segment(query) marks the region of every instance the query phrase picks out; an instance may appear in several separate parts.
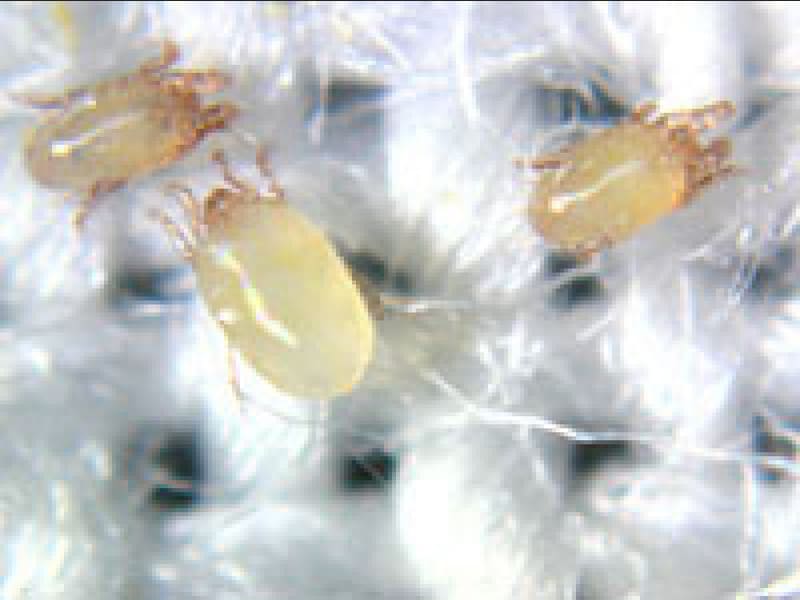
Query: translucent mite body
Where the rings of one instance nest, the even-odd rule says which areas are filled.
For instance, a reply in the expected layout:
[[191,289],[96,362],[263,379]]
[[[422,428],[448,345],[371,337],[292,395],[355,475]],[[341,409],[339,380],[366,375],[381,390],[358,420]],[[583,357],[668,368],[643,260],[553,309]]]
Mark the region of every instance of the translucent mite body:
[[76,219],[80,224],[98,196],[122,186],[132,177],[145,175],[173,163],[211,132],[226,127],[239,111],[230,103],[202,104],[201,95],[218,91],[229,84],[229,78],[218,70],[190,71],[168,69],[179,57],[178,47],[167,41],[159,58],[147,62],[133,73],[83,88],[74,89],[55,97],[24,97],[24,101],[34,106],[60,110],[47,118],[29,135],[24,151],[27,168],[36,181],[47,187],[72,190],[84,198]]
[[650,224],[691,200],[701,189],[735,168],[727,163],[730,153],[730,141],[721,137],[703,145],[698,134],[713,127],[719,119],[733,115],[734,109],[730,102],[719,102],[701,108],[654,117],[655,104],[643,104],[624,122],[553,154],[538,157],[527,164],[542,173],[536,183],[536,194],[528,209],[532,223],[545,240],[565,250],[588,257],[598,250],[631,237],[642,227]]
[[163,213],[156,214],[169,232],[181,242],[195,272],[199,290],[211,313],[224,330],[230,347],[238,351],[251,366],[279,389],[294,396],[324,399],[348,392],[363,376],[373,352],[374,325],[365,300],[351,274],[324,234],[285,202],[282,190],[275,183],[263,152],[259,153],[258,164],[271,183],[270,194],[262,195],[256,188],[232,175],[222,152],[215,152],[213,159],[222,166],[227,186],[213,189],[202,204],[198,203],[188,189],[180,188],[182,199],[191,221],[191,236],[185,233]]

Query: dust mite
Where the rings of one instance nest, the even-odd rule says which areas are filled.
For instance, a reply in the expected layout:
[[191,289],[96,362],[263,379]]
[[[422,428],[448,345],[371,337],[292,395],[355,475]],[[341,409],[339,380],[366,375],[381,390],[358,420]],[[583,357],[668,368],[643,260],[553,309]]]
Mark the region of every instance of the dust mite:
[[[199,291],[211,314],[223,328],[230,351],[235,350],[261,375],[275,387],[293,396],[324,399],[347,393],[362,379],[373,352],[374,324],[365,297],[348,269],[322,231],[287,204],[283,191],[274,178],[264,149],[257,154],[257,165],[270,184],[267,194],[234,175],[222,151],[214,151],[213,159],[222,169],[226,186],[213,188],[203,202],[198,202],[188,188],[175,187],[191,225],[186,232],[162,211],[154,213],[171,236],[179,242],[196,275]],[[231,381],[239,399],[241,395],[233,367]]]
[[535,228],[547,242],[584,258],[634,235],[640,228],[652,223],[693,199],[699,191],[719,178],[734,172],[735,167],[727,162],[730,155],[730,141],[723,137],[704,144],[698,136],[734,113],[733,103],[721,101],[699,108],[659,115],[653,102],[641,105],[622,123],[554,153],[519,162],[541,172],[536,185],[536,194],[529,208],[529,215]]
[[130,178],[145,175],[171,164],[200,142],[209,133],[226,127],[239,111],[235,105],[226,102],[204,104],[200,96],[221,90],[231,82],[229,76],[217,70],[180,70],[168,68],[179,59],[179,49],[173,42],[164,42],[161,57],[145,62],[133,73],[84,87],[69,90],[59,96],[22,96],[21,101],[38,108],[59,110],[44,119],[28,137],[24,150],[26,165],[33,178],[43,186],[69,190],[81,196],[81,204],[75,215],[75,223],[80,226],[99,197],[124,185]]

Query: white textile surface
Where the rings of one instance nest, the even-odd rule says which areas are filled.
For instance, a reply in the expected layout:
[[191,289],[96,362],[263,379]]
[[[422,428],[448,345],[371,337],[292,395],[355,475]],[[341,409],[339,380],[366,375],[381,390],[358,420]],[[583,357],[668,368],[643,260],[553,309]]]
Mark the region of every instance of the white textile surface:
[[[793,3],[448,3],[8,2],[0,6],[0,400],[0,594],[1,600],[263,600],[563,600],[800,598],[800,399],[800,271],[798,226],[800,141],[800,9]],[[225,341],[197,292],[192,271],[152,213],[154,208],[180,214],[166,184],[179,181],[201,197],[221,179],[210,150],[224,148],[241,177],[258,180],[252,157],[264,143],[290,204],[325,231],[344,259],[387,298],[411,300],[376,323],[376,349],[365,377],[348,394],[331,400],[287,397],[238,360],[243,403],[233,400]],[[647,100],[670,112],[723,100],[736,104],[736,115],[716,130],[731,139],[737,172],[706,187],[687,205],[581,265],[551,248],[532,228],[524,210],[537,185],[513,160],[553,150],[584,134],[609,127]],[[233,101],[241,111],[229,129],[213,133],[180,159],[101,198],[79,234],[70,223],[80,194],[43,186],[27,170],[23,150],[31,131],[47,117],[24,98],[120,78],[158,54],[165,39],[182,50],[176,69],[220,69],[231,75],[231,85],[206,101]]]

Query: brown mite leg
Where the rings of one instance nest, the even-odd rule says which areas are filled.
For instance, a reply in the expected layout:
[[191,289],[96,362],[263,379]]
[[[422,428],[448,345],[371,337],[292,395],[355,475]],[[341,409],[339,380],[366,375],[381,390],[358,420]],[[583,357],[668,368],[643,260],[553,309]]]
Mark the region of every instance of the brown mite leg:
[[611,236],[607,233],[596,239],[587,241],[569,250],[572,255],[581,263],[586,263],[590,261],[594,255],[601,251],[606,250],[612,247],[613,243]]
[[149,75],[156,74],[166,69],[176,62],[180,56],[180,51],[177,45],[170,40],[165,40],[162,45],[161,56],[145,61],[139,68],[140,73]]
[[226,156],[223,150],[217,149],[212,152],[211,160],[219,165],[222,171],[224,180],[238,191],[245,192],[250,192],[254,191],[252,186],[246,182],[240,179],[233,174]]
[[708,173],[712,174],[720,169],[725,161],[729,158],[731,150],[731,145],[729,140],[722,138],[714,140],[705,147],[701,148],[696,158],[697,171],[704,174]]
[[671,126],[668,130],[668,138],[673,142],[683,145],[689,145],[693,143],[696,137],[691,128],[687,124]]
[[726,138],[714,139],[704,150],[702,154],[703,168],[710,173],[715,173],[725,166],[724,164],[730,156],[731,152],[731,142]]
[[584,244],[580,246],[572,249],[569,252],[575,259],[579,264],[584,265],[590,261],[593,257],[596,252],[595,246],[588,244]]
[[676,127],[687,126],[694,131],[705,131],[714,127],[721,121],[731,117],[735,112],[735,107],[731,101],[720,101],[699,108],[671,113],[667,113],[658,119],[657,123],[671,128]]
[[689,186],[689,193],[686,197],[691,197],[711,184],[725,177],[739,174],[743,171],[735,165],[722,165],[719,168],[712,172],[706,173],[692,181]]
[[230,103],[219,103],[211,104],[202,109],[198,117],[193,120],[190,136],[197,140],[201,139],[211,132],[227,128],[232,120],[236,118],[239,113],[238,107]]
[[256,156],[256,163],[263,177],[267,180],[269,188],[269,193],[272,198],[281,203],[285,202],[285,192],[278,182],[274,174],[267,150],[264,146],[260,146],[257,151]]
[[90,212],[96,205],[100,197],[104,195],[112,192],[124,186],[127,181],[120,179],[102,179],[93,183],[85,197],[81,200],[77,209],[73,216],[73,225],[79,232],[83,229],[86,220]]
[[514,165],[518,168],[530,168],[536,170],[548,170],[557,169],[567,162],[564,158],[553,155],[547,155],[537,158],[518,158],[514,159]]
[[643,123],[657,111],[657,103],[650,101],[641,104],[634,108],[629,118],[632,122],[639,123]]
[[178,244],[180,252],[188,262],[192,262],[193,258],[194,246],[193,242],[182,228],[165,212],[159,209],[152,209],[148,214],[153,219],[157,221],[163,227],[167,234],[174,242]]
[[233,79],[228,74],[212,69],[213,70],[194,71],[184,70],[165,73],[162,78],[168,85],[202,94],[210,94],[218,92],[230,86]]
[[705,151],[705,155],[712,157],[719,162],[726,159],[730,156],[732,148],[731,141],[727,138],[719,138],[714,140],[710,143]]
[[182,207],[189,217],[192,233],[196,238],[201,230],[202,220],[202,211],[201,204],[195,197],[191,189],[176,183],[171,183],[166,186],[165,191],[176,196]]
[[693,119],[699,130],[707,130],[715,127],[718,123],[731,117],[735,114],[735,108],[732,102],[728,101],[721,101],[690,111]]
[[687,169],[688,177],[688,192],[687,197],[691,197],[698,191],[721,178],[740,173],[741,169],[735,165],[726,164],[731,152],[731,144],[727,138],[721,138],[713,141],[706,147],[701,152],[697,157],[696,162]]

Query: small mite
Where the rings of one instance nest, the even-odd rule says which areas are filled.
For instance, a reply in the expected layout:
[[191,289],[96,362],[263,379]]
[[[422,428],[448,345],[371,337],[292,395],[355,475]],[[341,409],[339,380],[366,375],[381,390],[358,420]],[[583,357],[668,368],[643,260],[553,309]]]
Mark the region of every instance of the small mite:
[[[266,194],[232,174],[223,152],[215,151],[212,159],[221,166],[227,186],[214,188],[201,204],[187,188],[176,188],[190,222],[190,231],[184,231],[162,211],[155,214],[170,235],[179,242],[196,275],[199,291],[210,311],[225,333],[230,349],[235,349],[258,372],[279,389],[293,396],[326,399],[346,393],[361,380],[373,353],[374,325],[367,301],[354,278],[325,235],[285,201],[283,191],[273,176],[265,152],[260,149],[256,162],[271,186]],[[232,381],[237,397],[241,396],[233,369]]]
[[734,114],[733,103],[722,101],[692,110],[657,115],[655,103],[640,105],[623,123],[552,154],[521,163],[542,172],[537,182],[535,198],[528,209],[534,226],[545,240],[560,248],[585,258],[604,248],[633,236],[640,228],[657,220],[689,202],[699,191],[719,178],[736,170],[729,162],[730,142],[727,138],[717,138],[704,145],[699,134],[714,127],[718,121]]
[[60,110],[45,118],[29,136],[24,149],[26,166],[34,179],[46,187],[72,190],[83,199],[75,217],[76,224],[81,225],[98,197],[121,187],[131,178],[148,174],[176,161],[211,132],[225,128],[238,113],[237,107],[229,103],[203,104],[201,95],[219,91],[231,82],[227,75],[216,70],[194,71],[169,69],[179,58],[178,46],[165,41],[161,56],[146,62],[133,73],[86,87],[69,90],[60,96],[48,97],[25,96],[21,100],[34,107]]

